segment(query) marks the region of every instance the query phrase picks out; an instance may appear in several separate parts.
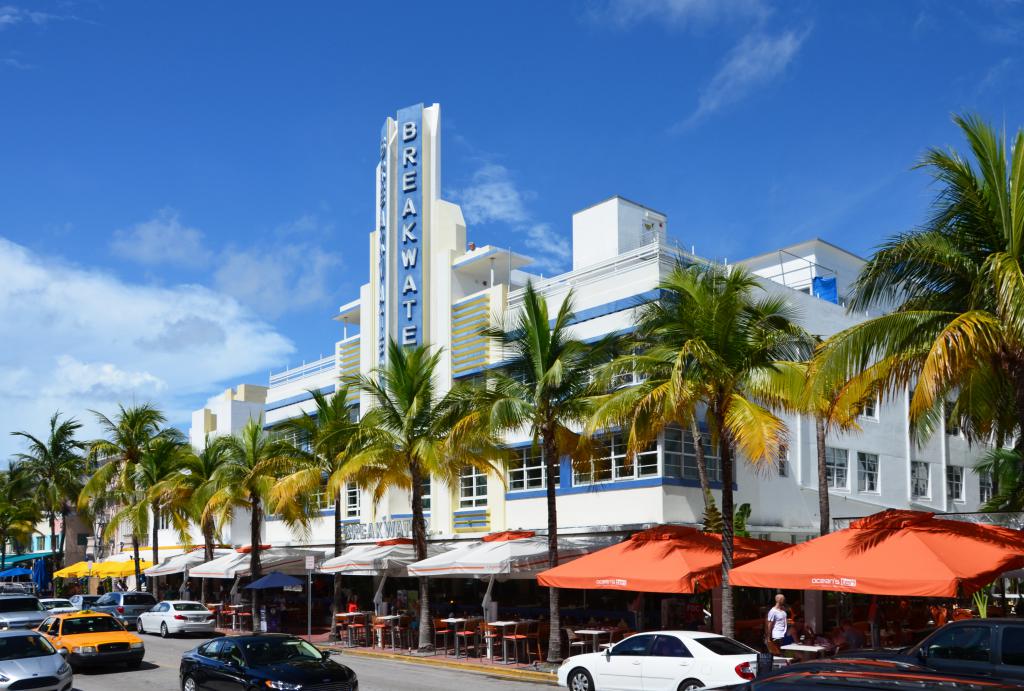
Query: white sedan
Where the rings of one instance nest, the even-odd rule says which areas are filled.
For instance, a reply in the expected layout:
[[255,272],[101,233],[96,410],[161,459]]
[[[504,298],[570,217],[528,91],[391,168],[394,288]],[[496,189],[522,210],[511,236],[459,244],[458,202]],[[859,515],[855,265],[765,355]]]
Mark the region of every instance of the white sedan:
[[755,650],[732,639],[717,634],[692,631],[660,631],[634,635],[617,643],[606,651],[573,656],[563,662],[558,673],[558,684],[574,691],[687,691],[739,684],[753,679],[757,654]]
[[41,607],[51,613],[56,614],[76,612],[77,608],[70,600],[62,598],[42,598],[40,602]]
[[216,625],[214,614],[201,603],[193,601],[172,600],[160,602],[149,610],[139,615],[136,624],[136,629],[139,634],[147,633],[158,633],[163,637],[178,633],[211,633],[215,631]]

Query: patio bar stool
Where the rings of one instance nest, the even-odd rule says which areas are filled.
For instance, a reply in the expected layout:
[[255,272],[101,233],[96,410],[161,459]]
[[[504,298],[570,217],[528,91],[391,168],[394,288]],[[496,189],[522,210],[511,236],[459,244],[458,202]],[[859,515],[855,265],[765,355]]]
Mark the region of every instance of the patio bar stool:
[[450,635],[453,633],[448,624],[440,619],[435,618],[433,621],[433,633],[435,649],[435,655],[436,653],[437,643],[438,637],[441,637],[443,642],[443,652],[444,656],[448,655]]
[[367,627],[365,614],[359,614],[358,616],[352,617],[346,628],[347,632],[349,645],[354,646],[358,643],[366,644]]

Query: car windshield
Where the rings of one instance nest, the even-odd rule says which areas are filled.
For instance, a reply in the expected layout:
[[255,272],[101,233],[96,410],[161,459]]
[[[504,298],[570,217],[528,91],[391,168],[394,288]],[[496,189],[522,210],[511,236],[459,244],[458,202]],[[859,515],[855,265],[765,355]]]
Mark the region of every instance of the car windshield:
[[0,660],[12,660],[47,656],[55,654],[55,650],[52,646],[44,637],[37,635],[12,636],[0,637]]
[[11,598],[0,598],[0,612],[13,612],[44,611],[38,599],[31,597],[13,597]]
[[755,650],[741,643],[730,638],[729,637],[705,637],[692,639],[705,648],[718,655],[737,655],[756,654]]
[[141,605],[152,606],[156,604],[156,600],[152,595],[146,594],[125,594],[123,597],[123,601],[124,605]]
[[62,636],[104,632],[115,632],[124,631],[124,629],[118,621],[112,617],[106,616],[93,616],[89,617],[76,617],[65,619],[62,626]]
[[209,612],[208,608],[199,603],[188,602],[173,603],[173,609],[177,611],[194,612]]
[[319,650],[304,640],[292,638],[267,638],[252,640],[244,643],[245,656],[253,665],[264,665],[297,660],[321,660],[322,656]]
[[67,608],[74,607],[70,601],[61,599],[51,599],[43,602],[44,607],[48,609],[59,608]]

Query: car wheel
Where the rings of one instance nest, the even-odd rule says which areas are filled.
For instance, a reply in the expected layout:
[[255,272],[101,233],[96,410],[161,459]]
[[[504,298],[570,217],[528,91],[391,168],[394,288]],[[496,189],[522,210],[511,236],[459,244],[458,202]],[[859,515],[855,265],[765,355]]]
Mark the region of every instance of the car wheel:
[[139,634],[145,634],[143,622],[140,617],[136,622],[136,632]]
[[567,686],[570,691],[595,691],[594,683],[590,674],[584,669],[578,668],[569,673]]
[[190,676],[186,676],[182,682],[182,691],[197,691],[198,687],[196,682],[194,678]]
[[700,681],[696,679],[687,679],[681,683],[679,687],[679,691],[694,691],[698,689],[703,689],[704,685]]
[[142,658],[137,660],[133,660],[126,663],[126,666],[130,669],[137,669],[141,667],[142,663]]
[[169,632],[167,626],[165,622],[161,622],[160,627],[160,636],[163,638],[168,638]]

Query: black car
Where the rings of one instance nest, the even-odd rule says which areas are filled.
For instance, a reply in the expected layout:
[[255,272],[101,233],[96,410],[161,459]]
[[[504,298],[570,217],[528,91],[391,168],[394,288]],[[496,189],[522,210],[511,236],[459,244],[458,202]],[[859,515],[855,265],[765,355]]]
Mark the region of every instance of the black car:
[[358,684],[355,673],[347,667],[331,660],[328,653],[322,652],[301,638],[279,634],[264,634],[213,639],[183,654],[179,671],[182,691],[254,691],[258,689],[315,689],[325,691],[356,691]]
[[897,661],[912,664],[939,672],[974,675],[991,676],[1003,679],[1012,679],[1024,684],[1024,620],[1009,618],[991,618],[987,619],[973,619],[951,622],[938,629],[917,644],[906,649],[892,651],[880,650],[850,651],[841,657]]
[[991,691],[1013,690],[1020,691],[1024,688],[1020,681],[961,674],[940,672],[906,662],[849,658],[845,659],[816,661],[793,664],[748,683],[730,687],[728,691],[807,691],[811,689],[828,689],[832,691],[906,691],[910,690]]

